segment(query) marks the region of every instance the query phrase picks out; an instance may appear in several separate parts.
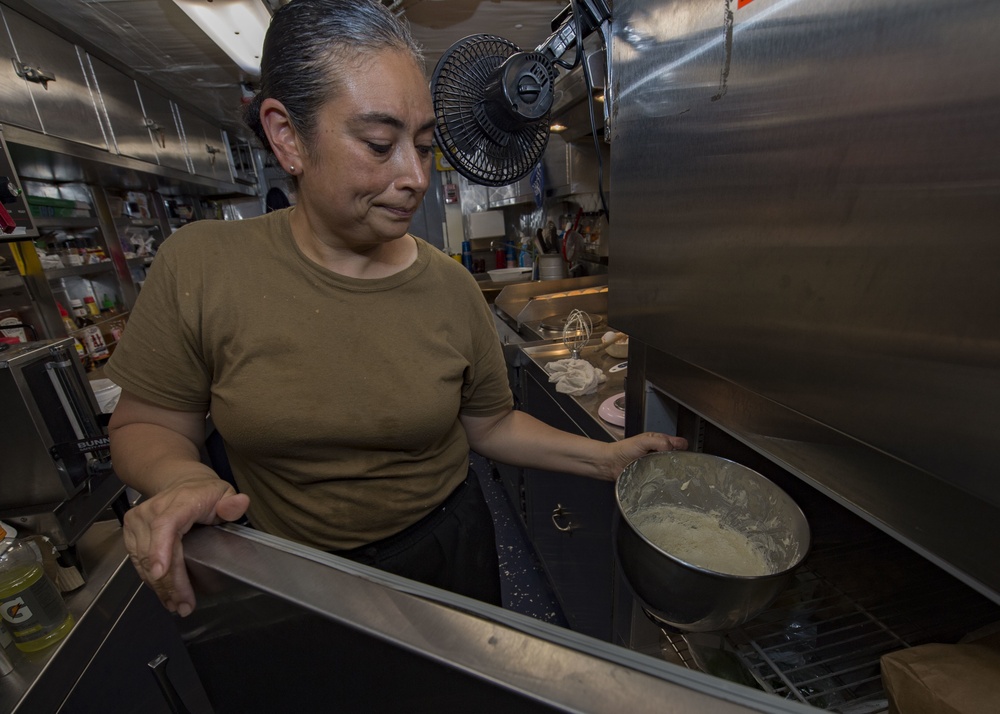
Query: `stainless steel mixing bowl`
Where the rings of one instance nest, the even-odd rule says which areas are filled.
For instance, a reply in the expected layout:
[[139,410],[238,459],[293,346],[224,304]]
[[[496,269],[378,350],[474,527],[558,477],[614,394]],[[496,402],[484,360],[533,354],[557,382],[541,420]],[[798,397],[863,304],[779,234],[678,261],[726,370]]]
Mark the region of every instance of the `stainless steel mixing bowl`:
[[[681,451],[648,454],[625,468],[616,485],[616,497],[619,511],[615,526],[618,557],[622,572],[649,615],[661,623],[686,631],[697,632],[729,630],[751,619],[767,607],[788,583],[793,570],[802,562],[810,546],[810,530],[806,518],[795,502],[769,479],[747,467],[713,455]],[[760,576],[743,576],[718,573],[684,561],[648,540],[633,524],[644,510],[667,505],[681,506],[706,513],[719,514],[722,523],[746,535],[754,546],[763,551],[771,572]]]

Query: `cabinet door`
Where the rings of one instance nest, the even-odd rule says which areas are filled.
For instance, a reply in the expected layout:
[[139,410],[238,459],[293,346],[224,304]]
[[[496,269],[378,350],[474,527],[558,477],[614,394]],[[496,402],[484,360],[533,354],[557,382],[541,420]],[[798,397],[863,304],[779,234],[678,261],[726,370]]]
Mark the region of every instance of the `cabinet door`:
[[147,127],[137,86],[135,81],[118,70],[95,58],[87,56],[99,100],[108,125],[110,142],[113,150],[122,155],[157,164],[158,160],[151,130]]
[[94,93],[83,70],[85,54],[83,50],[15,12],[4,8],[4,14],[19,65],[28,76],[42,76],[42,81],[28,81],[28,87],[38,111],[42,131],[46,134],[107,150],[109,145],[101,123]]
[[193,173],[202,176],[228,182],[234,181],[227,145],[228,141],[224,132],[210,123],[182,110],[181,117]]
[[[38,115],[32,102],[26,80],[19,76],[12,60],[16,60],[16,54],[4,23],[0,20],[0,122],[7,123],[37,131],[42,131]],[[0,19],[8,11],[0,7]]]
[[555,591],[572,629],[606,641],[611,641],[613,589],[613,483],[578,476],[526,469],[524,473],[525,507],[531,540]]
[[[525,468],[523,476],[528,534],[573,630],[610,642],[612,633],[614,483],[577,476]],[[554,427],[578,434],[583,433],[531,375],[525,379],[525,410]]]
[[137,83],[145,122],[153,137],[157,161],[160,165],[190,173],[191,169],[185,148],[178,110],[172,101],[158,92],[141,83]]
[[68,714],[102,713],[112,711],[122,714],[168,714],[178,710],[171,707],[160,688],[149,664],[161,654],[167,656],[166,674],[189,712],[208,714],[213,711],[192,661],[175,626],[173,618],[158,601],[149,588],[141,586],[59,710]]

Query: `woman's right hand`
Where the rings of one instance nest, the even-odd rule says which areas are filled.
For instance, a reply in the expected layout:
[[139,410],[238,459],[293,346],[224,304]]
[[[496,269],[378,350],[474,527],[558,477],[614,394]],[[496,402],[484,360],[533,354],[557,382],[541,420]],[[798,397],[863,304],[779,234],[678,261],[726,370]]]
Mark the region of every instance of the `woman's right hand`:
[[235,492],[230,484],[216,477],[206,476],[176,482],[126,512],[124,520],[124,540],[128,554],[141,579],[151,587],[167,609],[184,617],[191,613],[196,603],[184,561],[181,541],[184,535],[196,524],[210,525],[239,519],[249,507],[249,497]]

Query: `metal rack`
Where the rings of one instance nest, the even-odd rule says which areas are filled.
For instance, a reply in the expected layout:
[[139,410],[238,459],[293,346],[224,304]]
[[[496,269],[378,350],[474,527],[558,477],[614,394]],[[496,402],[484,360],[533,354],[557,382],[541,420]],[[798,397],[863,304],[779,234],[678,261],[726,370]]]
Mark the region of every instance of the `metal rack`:
[[976,629],[1000,620],[1000,608],[901,544],[879,533],[860,541],[817,543],[792,584],[767,611],[737,630],[718,635],[664,633],[661,643],[662,658],[762,689],[774,695],[842,714],[865,714],[887,711],[888,703],[881,679],[880,656],[903,648],[931,642],[954,643]]

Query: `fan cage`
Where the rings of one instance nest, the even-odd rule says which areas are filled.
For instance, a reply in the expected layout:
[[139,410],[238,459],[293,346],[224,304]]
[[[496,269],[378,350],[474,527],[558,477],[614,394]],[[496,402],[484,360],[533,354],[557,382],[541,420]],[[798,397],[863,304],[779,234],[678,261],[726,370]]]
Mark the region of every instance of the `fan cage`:
[[486,98],[485,91],[495,71],[511,56],[520,51],[516,45],[502,38],[489,35],[475,35],[464,39],[448,50],[439,62],[432,79],[434,111],[437,118],[435,134],[438,145],[453,167],[466,178],[479,184],[496,187],[512,184],[529,173],[541,157],[549,138],[548,122],[543,120],[506,133],[506,144],[493,139],[476,115],[483,112],[482,104]]

